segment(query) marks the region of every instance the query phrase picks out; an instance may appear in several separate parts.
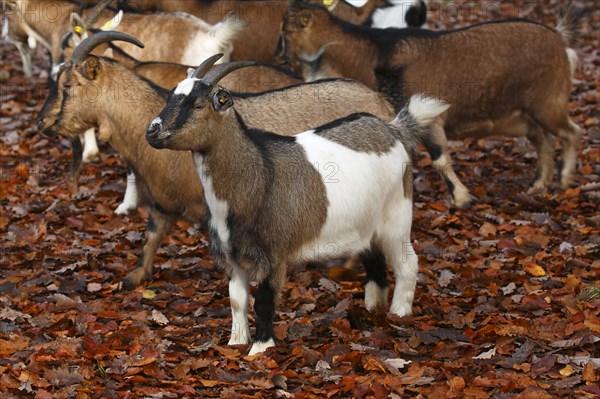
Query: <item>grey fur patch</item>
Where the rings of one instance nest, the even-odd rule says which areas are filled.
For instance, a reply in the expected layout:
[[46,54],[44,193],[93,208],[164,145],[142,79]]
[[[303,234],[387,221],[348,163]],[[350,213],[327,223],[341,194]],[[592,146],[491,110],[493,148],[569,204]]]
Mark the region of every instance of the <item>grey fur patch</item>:
[[320,136],[357,152],[375,153],[380,155],[389,152],[396,142],[397,138],[390,134],[390,128],[388,124],[371,115],[362,113],[351,115],[345,118],[339,119],[315,129],[314,133]]
[[413,197],[413,179],[412,164],[409,164],[405,165],[405,170],[403,176],[403,182],[404,194],[405,198],[410,199],[414,198]]

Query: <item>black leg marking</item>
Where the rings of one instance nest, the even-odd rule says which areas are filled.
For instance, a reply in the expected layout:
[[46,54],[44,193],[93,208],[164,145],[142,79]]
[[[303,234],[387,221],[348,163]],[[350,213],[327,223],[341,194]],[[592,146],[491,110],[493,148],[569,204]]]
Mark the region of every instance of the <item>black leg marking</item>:
[[274,338],[273,326],[275,309],[275,293],[273,288],[268,280],[265,280],[260,283],[255,295],[255,306],[254,306],[256,317],[256,335],[255,342],[266,342]]
[[423,139],[423,143],[427,150],[431,158],[434,162],[441,157],[442,153],[442,150],[440,146],[433,142],[429,136],[428,136]]
[[448,177],[444,176],[444,179],[447,185],[449,191],[452,197],[454,198],[454,190],[455,188],[454,184]]
[[379,287],[384,288],[388,287],[389,283],[387,277],[387,270],[385,257],[380,249],[372,249],[361,254],[360,258],[364,265],[366,273],[366,284],[373,280]]
[[147,226],[146,231],[148,232],[152,232],[152,233],[156,232],[156,226],[153,218],[151,217],[149,217],[147,224]]

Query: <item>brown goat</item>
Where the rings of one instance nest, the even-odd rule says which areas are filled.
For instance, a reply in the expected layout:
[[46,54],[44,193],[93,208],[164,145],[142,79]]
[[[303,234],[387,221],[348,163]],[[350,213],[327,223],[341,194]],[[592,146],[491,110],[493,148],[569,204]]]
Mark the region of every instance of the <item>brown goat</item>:
[[289,7],[283,30],[285,46],[292,63],[307,80],[339,76],[350,77],[386,94],[398,109],[413,93],[422,92],[451,104],[451,108],[434,123],[434,136],[426,145],[436,168],[444,176],[455,203],[460,207],[468,206],[472,197],[453,171],[447,148],[446,135],[451,138],[482,137],[497,134],[528,137],[535,145],[538,155],[536,179],[528,193],[533,194],[545,191],[552,183],[553,136],[559,137],[563,145],[562,154],[561,187],[566,188],[571,185],[577,157],[576,152],[582,130],[569,119],[568,106],[572,79],[577,57],[573,49],[577,23],[571,9],[560,21],[556,30],[532,22],[520,20],[485,23],[462,29],[438,32],[409,29],[372,29],[349,24],[333,16],[323,7],[308,5]]
[[[198,181],[190,154],[168,151],[156,151],[147,144],[143,130],[165,105],[168,93],[117,61],[109,58],[89,55],[90,46],[117,39],[132,38],[117,32],[102,32],[85,40],[80,44],[71,61],[65,64],[58,76],[58,84],[49,94],[40,114],[40,130],[50,135],[62,134],[68,137],[78,137],[87,129],[97,126],[100,139],[108,141],[131,166],[136,177],[136,184],[142,205],[149,206],[151,218],[148,223],[147,238],[137,268],[128,275],[124,282],[126,287],[134,287],[152,277],[154,256],[162,239],[176,220],[183,219],[199,222],[206,216],[202,188]],[[387,120],[391,119],[393,110],[386,100],[360,83],[343,80],[333,80],[299,85],[260,94],[242,95],[235,100],[246,109],[240,110],[252,126],[279,131],[289,135],[352,113],[364,110]],[[296,101],[298,106],[293,109],[288,101]]]
[[[282,19],[289,2],[285,0],[269,1],[246,0],[240,1],[225,0],[217,1],[161,0],[128,0],[123,4],[133,10],[144,10],[170,12],[185,12],[198,17],[210,23],[215,23],[221,20],[230,12],[234,12],[246,26],[244,34],[238,37],[235,42],[231,60],[252,60],[259,63],[273,63]],[[343,0],[334,2],[330,8],[333,13],[343,19],[358,24],[366,23],[377,8],[390,6],[386,0],[370,0],[362,7],[355,7]],[[302,0],[308,3],[322,3],[322,0]]]

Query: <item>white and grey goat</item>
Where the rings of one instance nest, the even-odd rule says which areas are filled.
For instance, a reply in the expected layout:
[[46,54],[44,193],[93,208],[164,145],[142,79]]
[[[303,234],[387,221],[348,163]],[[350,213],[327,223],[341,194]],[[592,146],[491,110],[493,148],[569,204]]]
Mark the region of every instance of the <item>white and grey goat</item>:
[[[247,61],[219,65],[204,76],[200,71],[184,80],[174,89],[164,109],[147,129],[146,136],[151,146],[191,152],[201,181],[210,215],[209,232],[213,253],[230,278],[230,296],[233,319],[230,344],[247,344],[250,337],[247,312],[250,280],[259,282],[255,298],[256,337],[249,354],[256,354],[274,345],[273,325],[276,300],[284,283],[287,262],[297,262],[369,252],[381,252],[394,271],[395,287],[390,312],[399,316],[410,315],[418,269],[418,260],[410,241],[412,218],[412,157],[416,151],[418,139],[425,136],[431,121],[447,109],[446,104],[416,95],[389,125],[370,114],[357,113],[291,137],[282,136],[249,127],[234,107],[234,99],[228,91],[216,83],[229,72],[248,65]],[[368,309],[387,303],[387,285],[379,285],[376,279],[366,289],[365,302]],[[366,266],[367,275],[382,275],[380,264],[375,267]],[[327,164],[337,165],[335,176],[322,167]]]

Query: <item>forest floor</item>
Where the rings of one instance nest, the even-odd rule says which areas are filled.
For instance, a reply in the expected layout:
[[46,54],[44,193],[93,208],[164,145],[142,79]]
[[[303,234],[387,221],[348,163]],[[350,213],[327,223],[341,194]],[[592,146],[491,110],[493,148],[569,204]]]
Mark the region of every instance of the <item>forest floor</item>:
[[[68,188],[70,152],[67,140],[42,136],[34,123],[45,98],[45,59],[37,52],[33,80],[24,79],[17,49],[3,42],[0,75],[0,398],[175,398],[179,397],[250,398],[532,398],[591,398],[600,396],[600,282],[600,97],[598,84],[600,65],[600,12],[591,10],[583,16],[579,50],[580,60],[570,104],[571,118],[586,131],[580,146],[575,188],[536,196],[525,195],[534,177],[536,153],[527,139],[495,138],[452,142],[451,149],[459,176],[478,198],[470,210],[456,210],[449,204],[446,188],[426,156],[417,164],[413,240],[421,263],[412,317],[388,318],[384,311],[369,314],[364,308],[364,272],[348,282],[319,267],[298,268],[290,274],[276,318],[277,347],[257,357],[247,357],[248,346],[227,347],[231,322],[227,281],[207,253],[207,239],[200,227],[178,222],[158,252],[154,281],[133,291],[124,291],[118,283],[134,267],[141,248],[147,212],[141,211],[125,217],[113,213],[124,193],[124,162],[106,145],[102,145],[102,160],[84,166],[75,195]],[[554,27],[563,1],[482,3],[460,1],[434,7],[429,15],[432,29],[457,27],[495,18],[522,16]],[[574,1],[591,7],[594,1]]]

